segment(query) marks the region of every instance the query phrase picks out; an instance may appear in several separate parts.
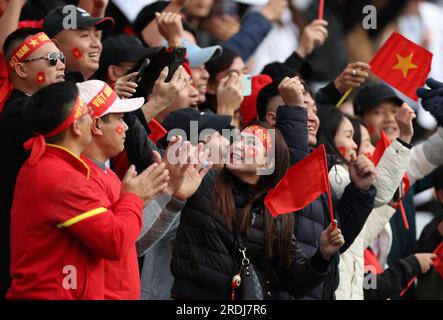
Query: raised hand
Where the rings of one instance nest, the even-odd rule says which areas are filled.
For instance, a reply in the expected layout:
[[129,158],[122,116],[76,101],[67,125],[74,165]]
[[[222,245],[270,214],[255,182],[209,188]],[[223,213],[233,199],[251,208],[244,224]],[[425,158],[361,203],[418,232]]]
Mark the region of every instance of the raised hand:
[[297,106],[307,108],[307,106],[305,105],[303,96],[304,88],[298,77],[288,78],[290,77],[285,77],[279,85],[278,89],[281,96],[285,104],[289,106]]
[[407,103],[403,103],[396,115],[395,118],[400,130],[400,139],[401,139],[407,143],[410,143],[414,132],[412,121],[416,116],[414,111]]
[[154,85],[153,91],[151,96],[149,100],[142,108],[142,109],[148,122],[162,111],[172,104],[178,97],[180,91],[185,87],[186,83],[185,70],[181,65],[175,72],[172,77],[170,82],[164,82],[168,74],[168,67],[165,67],[160,74]]
[[443,83],[437,81],[432,78],[427,79],[426,84],[430,89],[424,88],[417,88],[417,95],[422,99],[421,103],[424,109],[428,111],[433,115],[437,122],[441,128],[443,125]]
[[366,82],[369,76],[370,66],[369,64],[362,62],[358,61],[348,64],[346,67],[341,73],[334,81],[334,84],[338,91],[343,94],[349,89],[351,89],[359,87]]
[[328,32],[327,28],[328,22],[324,20],[314,20],[303,29],[299,43],[299,47],[295,50],[300,57],[304,58],[310,54],[315,48],[323,45],[326,40],[328,36]]
[[168,186],[167,191],[170,195],[174,195],[182,186],[184,180],[184,176],[187,169],[191,161],[190,157],[191,151],[191,144],[189,141],[183,142],[183,137],[179,136],[174,136],[171,140],[166,150],[166,155],[162,161],[159,152],[154,151],[154,158],[157,163],[165,162],[166,168],[169,172],[170,178]]
[[376,172],[374,164],[368,158],[363,155],[356,157],[353,155],[350,162],[349,167],[350,179],[354,186],[361,190],[367,190],[375,183]]
[[243,90],[243,86],[241,80],[241,76],[234,72],[232,72],[221,80],[217,89],[217,94],[216,92],[217,100],[217,113],[224,115],[229,115],[233,116],[234,112],[239,108],[243,100],[242,92]]
[[183,35],[184,29],[183,31],[182,19],[181,15],[177,13],[169,12],[163,12],[161,13],[155,12],[158,29],[161,35],[167,40],[170,47],[179,47],[181,44],[181,39]]
[[192,196],[196,191],[199,187],[202,181],[205,176],[213,166],[213,162],[208,162],[209,153],[209,149],[204,149],[204,145],[201,143],[199,143],[198,147],[194,147],[193,159],[197,161],[191,161],[191,165],[188,165],[184,175],[184,179],[180,189],[173,195],[177,198],[181,200],[185,200]]
[[282,15],[284,10],[288,5],[288,1],[286,0],[269,0],[269,2],[265,5],[261,11],[262,15],[267,19],[272,22],[275,22],[280,21]]
[[136,91],[136,89],[138,86],[136,83],[131,81],[137,74],[137,72],[133,72],[118,79],[115,84],[114,86],[114,90],[120,98],[131,98]]
[[319,249],[324,259],[328,260],[344,245],[345,241],[340,229],[338,228],[333,229],[332,224],[330,224],[327,229],[324,230],[320,235],[320,247]]
[[227,41],[236,34],[237,34],[240,28],[239,18],[229,15],[213,15],[203,23],[204,30],[211,34],[216,38],[222,41]]
[[121,193],[131,192],[139,196],[143,201],[145,206],[153,199],[165,192],[168,185],[169,173],[164,164],[153,163],[140,174],[138,176],[134,165],[131,165],[124,177],[122,183]]

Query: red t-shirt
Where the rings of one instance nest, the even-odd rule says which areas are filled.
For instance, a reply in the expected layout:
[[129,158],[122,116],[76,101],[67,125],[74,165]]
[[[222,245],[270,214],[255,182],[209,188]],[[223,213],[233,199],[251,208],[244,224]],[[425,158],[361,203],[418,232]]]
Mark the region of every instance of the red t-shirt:
[[11,269],[12,283],[7,295],[7,299],[105,299],[104,281],[105,259],[120,260],[126,253],[133,240],[132,234],[139,233],[142,224],[141,215],[143,204],[141,199],[134,194],[125,193],[117,204],[109,208],[103,200],[103,191],[96,190],[96,185],[90,182],[90,170],[86,163],[63,147],[48,144],[45,152],[39,161],[32,167],[27,160],[18,174],[11,213]]
[[[138,232],[127,236],[132,238],[132,242],[128,242],[127,254],[122,257],[122,259],[114,261],[108,260],[105,261],[105,299],[122,300],[140,300],[140,279],[137,256],[135,243],[140,233]],[[103,195],[103,201],[109,206],[111,206],[119,201],[121,189],[121,182],[117,175],[109,168],[102,168],[88,158],[82,156],[82,158],[88,165],[91,169],[90,177],[91,183],[95,185],[94,189],[101,190],[100,194]]]

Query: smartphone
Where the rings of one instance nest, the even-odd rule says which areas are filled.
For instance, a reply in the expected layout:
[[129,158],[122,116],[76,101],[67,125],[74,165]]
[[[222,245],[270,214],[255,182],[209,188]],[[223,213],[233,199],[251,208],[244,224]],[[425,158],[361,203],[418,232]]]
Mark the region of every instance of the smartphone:
[[251,75],[249,74],[244,74],[242,78],[242,82],[244,87],[242,95],[245,96],[250,96],[252,91]]
[[137,75],[130,81],[137,83],[139,82],[142,77],[143,74],[146,70],[150,63],[150,59],[148,58],[146,58],[143,62],[137,73]]
[[168,65],[168,69],[169,69],[167,77],[164,82],[170,82],[170,79],[171,81],[173,75],[180,65],[182,65],[184,62],[186,54],[186,49],[184,48],[176,48],[169,54],[171,55],[169,61]]

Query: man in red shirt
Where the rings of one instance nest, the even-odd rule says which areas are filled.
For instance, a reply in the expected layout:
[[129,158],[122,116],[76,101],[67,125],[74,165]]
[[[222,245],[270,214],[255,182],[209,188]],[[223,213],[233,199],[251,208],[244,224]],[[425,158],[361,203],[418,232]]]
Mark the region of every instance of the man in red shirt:
[[91,183],[91,169],[79,156],[92,140],[91,131],[92,119],[84,102],[78,95],[78,88],[73,84],[66,82],[49,85],[37,92],[29,99],[26,109],[26,114],[32,129],[38,135],[25,142],[25,148],[31,149],[31,154],[22,167],[17,178],[11,215],[11,266],[12,284],[7,294],[7,299],[104,299],[104,285],[105,259],[118,260],[127,255],[127,251],[141,227],[141,213],[143,206],[162,191],[159,187],[164,185],[168,177],[163,164],[155,164],[137,176],[134,167],[130,168],[123,181],[119,200],[111,205],[103,200],[102,190],[97,190],[95,184]]
[[[82,157],[91,169],[91,183],[95,185],[95,189],[100,191],[104,203],[111,206],[119,200],[122,186],[120,180],[114,172],[105,165],[108,160],[122,152],[124,148],[125,132],[129,129],[123,119],[124,113],[134,111],[140,108],[144,102],[144,98],[120,99],[109,85],[99,80],[92,80],[77,84],[81,97],[92,111],[92,141],[84,151]],[[105,261],[105,299],[111,299],[136,300],[140,299],[140,276],[135,244],[140,233],[132,233],[131,240],[127,242],[126,254],[119,260]],[[166,182],[161,188],[167,189]]]
[[40,89],[50,84],[64,81],[64,56],[56,46],[40,29],[24,28],[15,31],[7,37],[4,44],[5,68],[1,73],[7,73],[14,90],[9,94],[3,109],[0,113],[0,135],[2,139],[2,150],[9,150],[0,157],[0,251],[0,296],[3,298],[11,283],[9,271],[10,263],[9,259],[10,241],[9,231],[10,221],[10,212],[12,204],[14,188],[18,172],[28,155],[22,146],[25,141],[32,137],[33,133],[25,122],[23,113],[25,105],[30,96]]

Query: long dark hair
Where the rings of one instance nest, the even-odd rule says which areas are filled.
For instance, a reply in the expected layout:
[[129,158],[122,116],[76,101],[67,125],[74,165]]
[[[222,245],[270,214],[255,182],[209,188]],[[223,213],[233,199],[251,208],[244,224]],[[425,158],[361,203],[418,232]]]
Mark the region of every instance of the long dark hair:
[[[258,201],[262,201],[267,192],[277,184],[283,177],[289,167],[289,150],[280,132],[276,128],[275,133],[275,149],[274,172],[269,175],[261,175],[252,190],[247,203],[241,211],[241,218],[239,229],[242,234],[248,234],[249,228],[249,219],[252,207]],[[269,213],[263,203],[259,203],[262,207],[264,216],[265,246],[265,254],[267,258],[273,258],[276,249],[279,259],[280,266],[287,267],[290,263],[290,256],[291,238],[294,232],[294,218],[292,214],[287,214],[274,218]],[[232,188],[234,176],[226,167],[219,172],[215,185],[214,192],[214,201],[215,213],[223,218],[228,228],[232,231],[234,222],[237,228],[235,197],[234,191]],[[255,122],[252,124],[257,124],[267,129],[271,129],[268,125],[262,122]]]
[[361,144],[361,138],[362,140],[361,133],[361,126],[365,127],[367,129],[366,125],[360,119],[348,116],[346,117],[350,120],[353,127],[354,131],[353,139],[357,146],[357,154],[359,153]]
[[325,145],[326,152],[333,155],[337,157],[336,163],[343,164],[347,164],[348,162],[339,151],[335,143],[335,137],[342,122],[345,120],[346,116],[342,112],[335,108],[331,108],[325,113],[321,115],[320,126],[319,131],[317,135],[318,141],[318,145],[323,144]]

